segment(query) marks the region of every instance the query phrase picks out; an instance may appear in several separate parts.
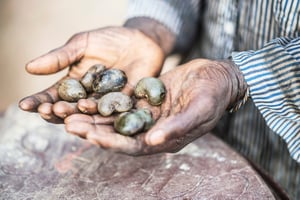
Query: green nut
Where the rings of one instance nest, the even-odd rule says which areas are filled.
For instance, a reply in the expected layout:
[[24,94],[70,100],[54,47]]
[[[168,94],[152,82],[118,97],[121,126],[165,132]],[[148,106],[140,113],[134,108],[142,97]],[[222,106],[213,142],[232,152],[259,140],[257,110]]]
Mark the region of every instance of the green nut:
[[146,98],[148,102],[152,105],[156,106],[160,105],[164,101],[166,93],[166,91],[165,87],[163,83],[160,79],[152,77],[148,77],[141,79],[137,84],[135,88],[134,93],[137,98]]
[[123,135],[129,136],[134,135],[141,132],[146,131],[151,128],[154,122],[152,118],[151,113],[149,110],[143,109],[139,109],[141,110],[133,110],[130,112],[125,112],[118,115],[114,122],[114,127],[117,132]]
[[123,135],[130,136],[135,134],[143,130],[144,125],[144,121],[143,120],[140,116],[130,112],[123,112],[125,113],[121,113],[115,120],[114,123],[114,127],[117,132]]
[[152,117],[152,115],[150,111],[151,110],[145,109],[140,109],[136,110],[135,114],[140,116],[143,120],[145,122],[143,130],[146,131],[150,129],[154,123],[154,121]]

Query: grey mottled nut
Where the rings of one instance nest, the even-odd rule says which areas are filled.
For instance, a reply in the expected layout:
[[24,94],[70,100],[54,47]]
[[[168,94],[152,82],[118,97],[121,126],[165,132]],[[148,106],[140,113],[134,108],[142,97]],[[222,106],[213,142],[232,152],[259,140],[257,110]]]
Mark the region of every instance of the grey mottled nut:
[[146,131],[151,128],[151,127],[154,123],[152,116],[150,111],[146,109],[139,109],[137,110],[133,110],[130,112],[125,112],[118,115],[114,122],[114,127],[117,132],[123,135],[129,136],[134,135],[141,132]]
[[83,86],[87,92],[92,92],[93,90],[92,85],[97,75],[97,74],[101,73],[106,69],[104,65],[98,64],[92,65],[89,69],[81,79],[80,81]]
[[100,73],[99,72],[96,76],[92,86],[93,87],[93,91],[99,93],[104,94],[110,92],[121,91],[124,86],[125,86],[127,82],[127,78],[125,73],[121,70],[117,69],[108,69]]
[[136,110],[135,114],[139,115],[143,120],[145,122],[144,126],[143,131],[146,131],[150,129],[154,123],[154,121],[152,117],[152,115],[150,111],[151,110],[145,109],[139,109],[137,110]]
[[58,87],[58,91],[59,97],[66,101],[73,102],[77,101],[80,99],[88,97],[84,88],[77,79],[65,79]]
[[144,125],[145,123],[141,116],[134,113],[128,112],[123,112],[125,113],[121,113],[115,120],[114,123],[114,127],[117,132],[123,135],[124,135],[128,136],[133,135],[143,130]]
[[120,92],[112,92],[106,94],[99,99],[98,105],[98,109],[99,113],[103,116],[108,116],[112,114],[114,112],[124,112],[128,111],[133,107],[133,103],[131,98],[128,96]]
[[166,91],[165,87],[163,83],[160,79],[152,77],[148,77],[141,79],[137,84],[135,88],[134,93],[137,98],[146,98],[148,102],[152,105],[157,106],[161,104],[164,100],[165,99]]

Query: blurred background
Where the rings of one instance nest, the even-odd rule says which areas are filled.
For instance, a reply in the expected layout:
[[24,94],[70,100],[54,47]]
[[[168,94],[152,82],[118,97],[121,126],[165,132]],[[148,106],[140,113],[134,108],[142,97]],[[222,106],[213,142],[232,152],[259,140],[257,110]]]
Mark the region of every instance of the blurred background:
[[0,95],[0,111],[4,111],[10,104],[16,103],[22,98],[46,88],[52,84],[66,73],[66,70],[54,75],[44,76],[37,76],[26,73],[24,66],[27,62],[49,51],[62,45],[75,33],[108,25],[121,25],[124,21],[126,14],[127,0],[112,0],[108,1],[102,0],[91,0],[87,1],[79,0],[54,0],[50,1],[30,0],[0,0]]

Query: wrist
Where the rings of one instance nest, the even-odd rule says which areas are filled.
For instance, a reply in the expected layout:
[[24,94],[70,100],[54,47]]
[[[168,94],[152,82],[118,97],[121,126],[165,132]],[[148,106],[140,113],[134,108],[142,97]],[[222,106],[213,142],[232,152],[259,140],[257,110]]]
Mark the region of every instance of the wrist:
[[145,17],[135,17],[137,18],[132,18],[126,21],[123,26],[129,28],[131,28],[136,29],[140,31],[155,42],[161,48],[164,53],[165,56],[168,56],[173,51],[175,44],[175,35],[166,27],[164,25],[153,19]]
[[246,82],[244,77],[238,66],[230,59],[228,59],[223,61],[223,65],[230,76],[231,86],[231,94],[229,103],[227,107],[227,110],[232,113],[233,112],[237,111],[242,105],[244,105],[249,97],[249,87]]

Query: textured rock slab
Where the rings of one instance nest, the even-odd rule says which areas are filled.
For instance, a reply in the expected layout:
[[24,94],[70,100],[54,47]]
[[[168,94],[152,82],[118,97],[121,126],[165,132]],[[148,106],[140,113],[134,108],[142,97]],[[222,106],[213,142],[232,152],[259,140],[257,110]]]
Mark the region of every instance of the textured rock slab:
[[244,159],[217,138],[210,134],[199,139],[176,154],[163,154],[138,157],[134,157],[113,153],[96,147],[78,138],[65,133],[63,126],[46,123],[36,115],[20,111],[15,107],[10,107],[1,121],[0,148],[0,199],[52,199],[165,199],[274,199],[272,193],[263,181]]

